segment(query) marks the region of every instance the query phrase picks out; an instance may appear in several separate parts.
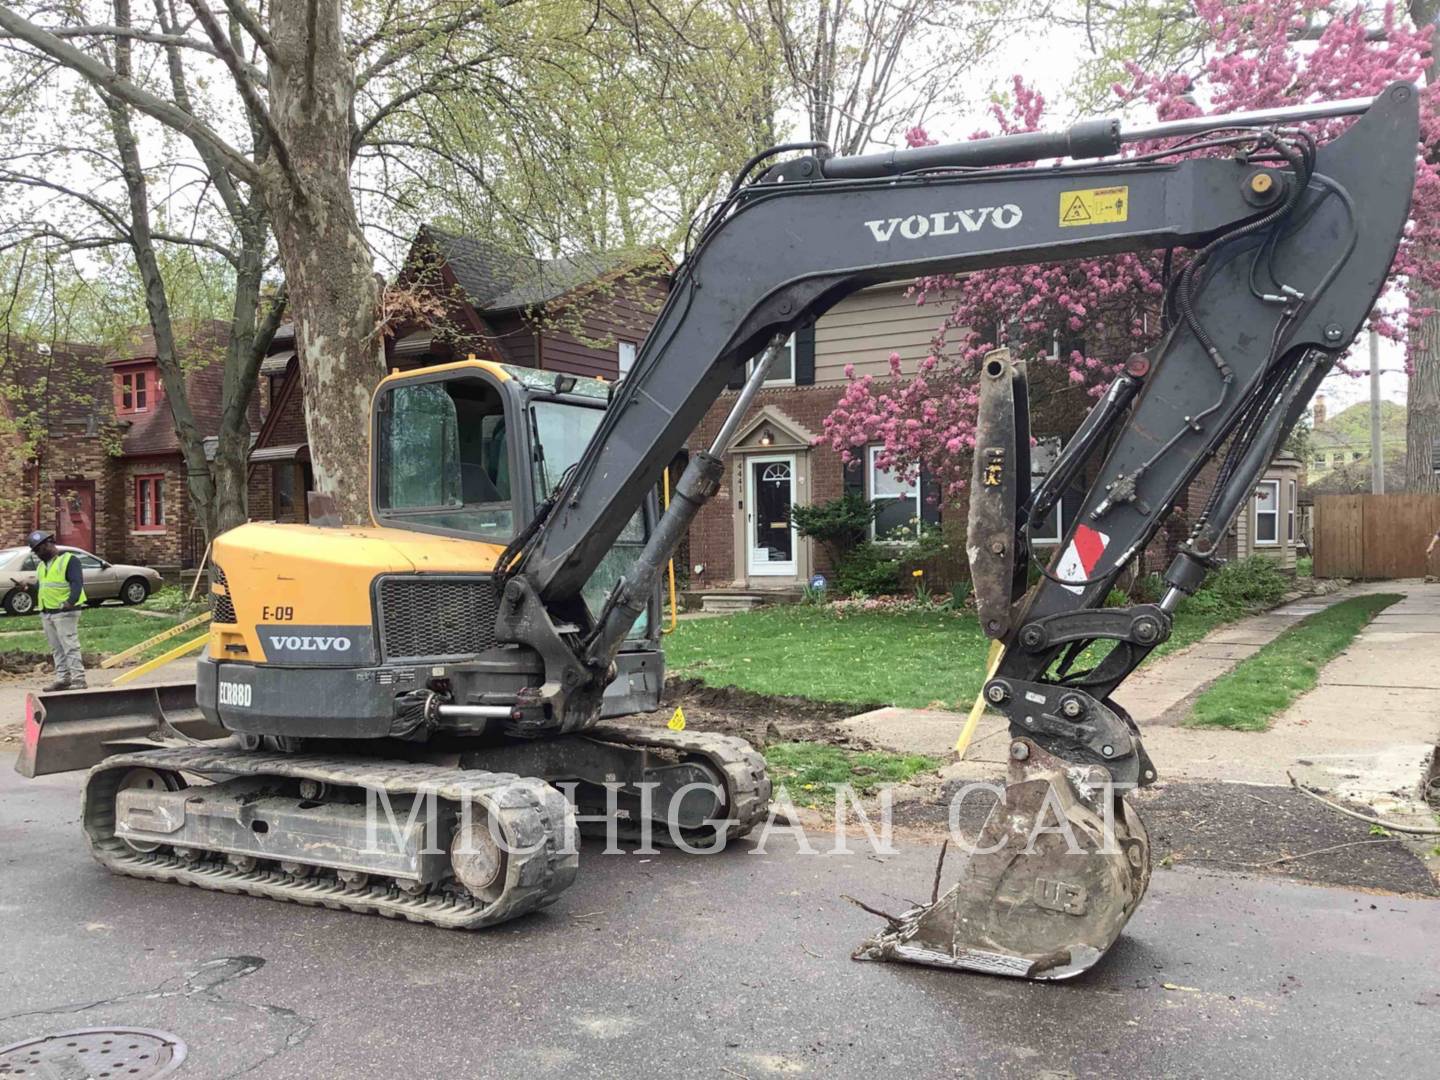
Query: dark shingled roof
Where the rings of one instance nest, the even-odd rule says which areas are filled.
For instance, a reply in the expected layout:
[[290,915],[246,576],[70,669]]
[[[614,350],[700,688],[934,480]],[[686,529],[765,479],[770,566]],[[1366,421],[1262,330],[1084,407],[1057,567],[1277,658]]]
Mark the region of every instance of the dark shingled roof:
[[42,343],[13,340],[0,346],[0,409],[24,428],[34,430],[43,427],[58,435],[66,426],[81,426],[110,419],[112,401],[111,378],[102,349],[94,346],[66,342]]
[[[222,411],[225,353],[229,337],[229,323],[211,319],[188,333],[178,333],[177,350],[184,359],[188,400],[202,437],[218,433]],[[179,446],[170,411],[163,398],[152,398],[149,409],[145,413],[125,414],[117,418],[131,423],[122,436],[122,454],[129,455],[179,453]],[[153,359],[155,355],[154,337],[147,331],[140,335],[139,343],[124,356],[110,362],[117,366],[139,360]],[[249,419],[252,432],[259,427],[258,396],[252,396]]]
[[634,256],[624,252],[588,253],[547,260],[509,251],[487,239],[456,234],[427,225],[424,232],[451,270],[476,310],[482,313],[492,313],[545,304],[608,273],[624,267]]

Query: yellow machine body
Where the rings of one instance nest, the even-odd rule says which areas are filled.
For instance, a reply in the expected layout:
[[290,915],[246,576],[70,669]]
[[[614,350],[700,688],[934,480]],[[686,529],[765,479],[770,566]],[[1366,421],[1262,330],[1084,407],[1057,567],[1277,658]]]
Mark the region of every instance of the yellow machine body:
[[383,574],[490,573],[503,549],[502,545],[386,527],[322,527],[298,524],[250,523],[223,534],[214,544],[213,559],[225,576],[225,582],[211,585],[215,596],[227,596],[234,622],[212,621],[209,654],[213,660],[267,663],[266,648],[258,627],[291,623],[298,626],[370,627],[373,619],[372,583]]

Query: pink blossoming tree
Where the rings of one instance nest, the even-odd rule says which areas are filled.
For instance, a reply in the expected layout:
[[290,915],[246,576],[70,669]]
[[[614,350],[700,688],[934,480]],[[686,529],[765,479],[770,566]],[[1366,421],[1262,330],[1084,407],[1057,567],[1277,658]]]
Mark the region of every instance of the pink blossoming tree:
[[[877,465],[912,477],[923,468],[950,501],[959,497],[967,484],[974,438],[978,360],[1002,342],[1031,365],[1032,382],[1075,395],[1097,397],[1131,353],[1151,347],[1160,337],[1164,274],[1161,253],[1145,253],[989,270],[968,275],[921,278],[911,290],[916,303],[945,309],[931,349],[912,374],[902,372],[899,353],[890,354],[890,378],[853,375],[837,407],[825,421],[823,437],[849,461],[867,444],[880,443]],[[1213,113],[1374,94],[1398,79],[1424,81],[1430,29],[1414,30],[1386,8],[1378,36],[1359,12],[1325,0],[1196,0],[1195,9],[1211,43],[1211,57],[1195,76],[1132,70],[1130,84],[1113,87],[1121,103],[1144,102],[1164,120],[1200,114],[1192,93],[1205,97]],[[1428,298],[1440,293],[1440,165],[1422,153],[1410,227],[1393,271],[1400,293],[1408,302],[1404,319],[1378,314],[1376,327],[1419,348],[1436,319]],[[1045,125],[1045,100],[1016,76],[1009,105],[991,107],[995,130],[976,132],[973,137],[1036,130]],[[1435,91],[1427,87],[1421,100],[1424,146],[1440,147]],[[911,146],[931,143],[923,128],[906,133]],[[1137,144],[1129,152],[1147,154],[1163,144]],[[1318,134],[1330,136],[1348,121],[1334,121]]]

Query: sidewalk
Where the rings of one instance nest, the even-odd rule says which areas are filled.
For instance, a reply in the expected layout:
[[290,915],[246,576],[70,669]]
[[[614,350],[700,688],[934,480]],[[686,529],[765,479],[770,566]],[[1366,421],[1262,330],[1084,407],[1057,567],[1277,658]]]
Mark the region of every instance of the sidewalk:
[[[1139,722],[1143,740],[1162,780],[1210,780],[1288,786],[1287,774],[1390,815],[1427,818],[1420,788],[1440,734],[1440,585],[1409,581],[1364,583],[1318,598],[1309,598],[1225,627],[1127,680],[1116,696]],[[1264,733],[1181,727],[1191,701],[1206,687],[1299,620],[1344,599],[1370,592],[1403,592],[1407,598],[1383,612],[1321,674],[1317,687],[1294,702]],[[888,749],[946,756],[965,721],[961,713],[883,708],[845,722],[852,732]],[[945,779],[993,778],[1004,772],[1009,742],[1005,720],[989,713],[983,717],[966,758],[941,770]]]

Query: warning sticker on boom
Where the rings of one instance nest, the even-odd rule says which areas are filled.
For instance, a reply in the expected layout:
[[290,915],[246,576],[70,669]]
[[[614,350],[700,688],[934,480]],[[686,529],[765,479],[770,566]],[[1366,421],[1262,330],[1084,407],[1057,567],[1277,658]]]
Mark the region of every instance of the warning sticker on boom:
[[1060,195],[1059,206],[1059,226],[1092,225],[1125,222],[1129,216],[1128,185],[1104,188],[1063,191]]

